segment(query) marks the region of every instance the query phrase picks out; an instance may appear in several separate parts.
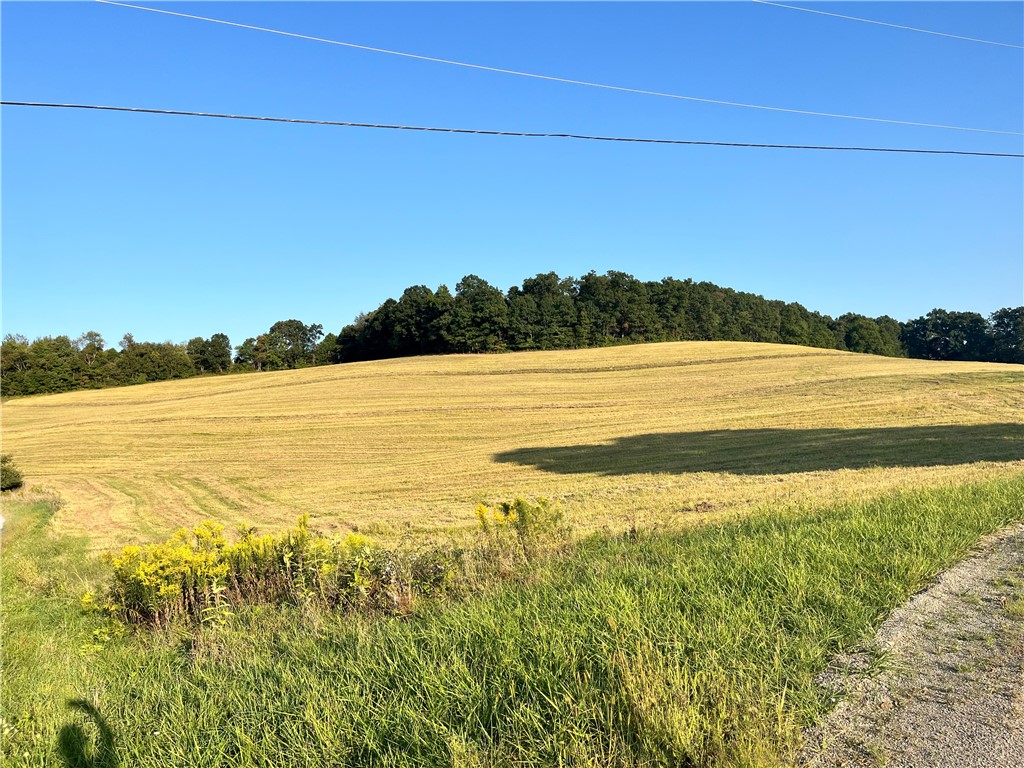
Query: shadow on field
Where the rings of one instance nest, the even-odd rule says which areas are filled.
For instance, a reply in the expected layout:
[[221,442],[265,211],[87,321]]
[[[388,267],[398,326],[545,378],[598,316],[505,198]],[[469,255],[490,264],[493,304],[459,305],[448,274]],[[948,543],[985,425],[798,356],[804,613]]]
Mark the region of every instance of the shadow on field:
[[94,706],[83,700],[68,700],[68,707],[83,713],[95,723],[97,733],[95,739],[90,738],[83,727],[75,722],[62,727],[58,736],[58,748],[65,764],[69,768],[116,768],[119,764],[116,753],[113,733],[105,720]]
[[964,464],[981,461],[1011,461],[1024,459],[1024,424],[989,424],[969,426],[940,426],[855,429],[749,429],[690,432],[656,433],[619,438],[608,444],[516,449],[493,455],[496,462],[514,463],[562,474],[587,473],[610,475],[645,473],[672,473],[717,472],[739,474],[774,474],[874,467],[910,467]]

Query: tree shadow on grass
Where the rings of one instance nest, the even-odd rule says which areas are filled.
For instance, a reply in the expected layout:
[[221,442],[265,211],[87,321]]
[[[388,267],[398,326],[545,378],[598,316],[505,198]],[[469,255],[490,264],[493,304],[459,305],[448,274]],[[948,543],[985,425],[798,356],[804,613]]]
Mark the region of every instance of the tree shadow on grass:
[[68,700],[68,707],[83,713],[95,722],[96,730],[95,737],[90,737],[82,726],[77,723],[70,723],[63,726],[58,735],[58,748],[66,768],[117,768],[119,764],[117,757],[113,733],[102,716],[94,706],[83,700]]
[[516,449],[493,455],[496,462],[520,464],[559,474],[592,473],[606,475],[713,472],[739,474],[777,474],[874,467],[915,467],[965,464],[982,461],[1006,462],[1024,459],[1024,424],[990,424],[967,426],[935,426],[856,429],[748,429],[689,432],[655,433],[618,438],[608,444]]

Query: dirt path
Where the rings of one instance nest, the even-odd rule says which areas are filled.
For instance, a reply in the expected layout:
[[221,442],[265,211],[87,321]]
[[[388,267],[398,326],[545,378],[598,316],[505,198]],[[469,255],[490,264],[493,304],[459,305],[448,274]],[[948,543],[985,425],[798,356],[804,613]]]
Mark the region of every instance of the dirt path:
[[1024,526],[1016,526],[987,539],[980,552],[943,574],[936,583],[893,613],[880,629],[871,653],[852,654],[839,660],[835,670],[823,676],[822,683],[846,695],[820,726],[806,733],[804,759],[807,768],[857,767],[916,768],[1017,768],[1024,765]]

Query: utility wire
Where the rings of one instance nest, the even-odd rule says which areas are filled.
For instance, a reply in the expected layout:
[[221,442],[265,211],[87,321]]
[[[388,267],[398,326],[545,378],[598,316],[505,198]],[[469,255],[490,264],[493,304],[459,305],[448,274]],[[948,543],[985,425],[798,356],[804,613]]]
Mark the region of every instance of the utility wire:
[[1023,154],[981,152],[954,150],[934,150],[924,149],[751,143],[623,137],[600,136],[566,133],[547,133],[401,125],[243,115],[115,106],[9,101],[4,100],[0,105],[11,106],[92,110],[200,117],[282,123],[381,129],[495,136],[539,138],[558,138],[597,141],[654,144],[733,147],[845,151],[978,156],[1024,158]]
[[767,0],[751,0],[755,3],[839,18],[884,26],[962,40],[1019,49],[1024,49],[1024,45],[1013,44],[951,34],[918,28],[839,14],[807,8],[788,5]]
[[408,58],[524,77],[623,92],[705,103],[797,114],[912,126],[1020,136],[1024,134],[1020,132],[968,127],[849,115],[744,103],[660,92],[524,72],[409,53],[334,40],[212,18],[106,0],[94,0],[103,4],[135,9],[263,32]]

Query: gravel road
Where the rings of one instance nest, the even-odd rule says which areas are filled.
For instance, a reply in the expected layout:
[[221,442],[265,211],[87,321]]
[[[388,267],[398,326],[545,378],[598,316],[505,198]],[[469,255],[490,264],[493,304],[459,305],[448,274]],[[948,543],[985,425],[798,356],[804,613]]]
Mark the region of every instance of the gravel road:
[[882,626],[870,651],[843,657],[819,681],[843,697],[821,725],[805,733],[804,765],[808,768],[858,767],[884,768],[1019,768],[1024,765],[1024,526],[1015,526],[987,539],[975,555],[944,573],[934,584],[894,612]]

